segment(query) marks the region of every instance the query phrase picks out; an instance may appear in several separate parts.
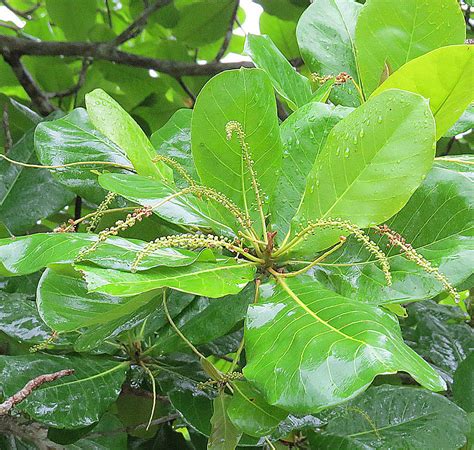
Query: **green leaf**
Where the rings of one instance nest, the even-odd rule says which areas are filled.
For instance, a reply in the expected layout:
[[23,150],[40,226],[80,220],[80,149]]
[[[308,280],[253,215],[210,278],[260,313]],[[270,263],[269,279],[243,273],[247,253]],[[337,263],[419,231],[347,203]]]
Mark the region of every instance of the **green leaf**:
[[217,3],[213,0],[176,0],[175,3],[180,15],[179,21],[173,31],[174,36],[180,41],[190,45],[195,48],[215,41],[225,34],[229,26],[233,12],[235,0],[222,0]]
[[335,107],[321,103],[313,102],[300,108],[282,123],[280,130],[284,150],[281,173],[277,183],[276,194],[271,204],[272,217],[275,227],[282,235],[288,231],[291,220],[298,208],[304,191],[307,177],[313,165],[317,155],[325,145],[328,134],[337,123],[351,112],[353,108]]
[[[98,131],[94,129],[84,109],[79,108],[59,119],[39,124],[35,132],[35,150],[42,165],[60,165],[84,161],[105,161],[124,166],[131,166],[130,162],[120,148]],[[92,170],[100,170],[123,171],[112,166],[94,165],[86,165],[69,167],[65,170],[55,170],[51,172],[55,179],[80,196],[98,204],[102,201],[106,194],[97,183],[97,176]]]
[[[338,218],[348,220],[360,227],[367,227],[387,220],[404,206],[430,169],[434,158],[435,126],[427,101],[420,96],[399,90],[391,90],[371,99],[337,124],[330,133],[323,149],[318,153],[313,167],[307,179],[306,188],[301,204],[292,224],[292,233],[296,234],[300,222],[319,219]],[[337,242],[342,230],[321,230],[305,243],[301,252],[309,253],[324,249]]]
[[474,104],[470,104],[467,108],[452,127],[446,132],[445,136],[452,137],[470,130],[474,129]]
[[211,421],[212,429],[207,446],[208,450],[234,450],[239,442],[242,434],[233,424],[230,420],[227,412],[232,397],[222,392],[213,401],[214,411]]
[[86,426],[98,421],[102,415],[116,399],[119,394],[128,369],[128,363],[95,358],[83,358],[75,356],[56,356],[37,353],[33,355],[15,356],[0,356],[0,385],[5,396],[11,396],[21,389],[29,381],[38,376],[66,369],[75,369],[74,374],[60,379],[53,383],[46,383],[35,390],[23,401],[14,408],[25,413],[33,419],[44,424],[58,428],[77,428]]
[[474,352],[471,352],[464,361],[460,363],[454,375],[454,382],[452,388],[454,401],[467,412],[470,413],[474,412]]
[[[221,298],[211,299],[204,297],[197,297],[188,303],[187,307],[173,317],[174,322],[189,341],[195,345],[202,345],[227,334],[232,331],[233,327],[245,318],[248,306],[254,299],[254,287],[249,285],[236,295],[229,295]],[[165,318],[167,324],[156,331],[156,350],[153,354],[163,354],[186,350],[186,346]],[[168,304],[176,301],[173,299],[169,299]]]
[[[54,263],[73,263],[80,251],[89,247],[97,240],[98,235],[83,233],[40,233],[16,238],[0,239],[0,276],[15,276],[33,273]],[[138,253],[143,250],[147,243],[139,240],[132,240],[111,236],[107,241],[103,243],[93,252],[84,256],[85,260],[90,261],[102,267],[120,270],[129,270]],[[139,270],[145,270],[162,265],[173,267],[191,264],[198,258],[199,254],[191,251],[176,249],[160,249],[144,259],[140,265]]]
[[86,95],[86,104],[90,119],[93,125],[103,134],[123,150],[139,174],[160,180],[168,180],[172,179],[172,173],[170,168],[160,162],[156,163],[152,161],[155,154],[153,147],[145,134],[139,126],[127,112],[114,100],[110,96],[100,89],[97,89]]
[[[0,216],[1,220],[13,234],[25,233],[35,226],[38,220],[43,219],[60,210],[73,199],[73,194],[56,182],[47,170],[28,168],[13,164],[0,159]],[[14,160],[35,165],[37,161],[34,152],[33,131],[29,131],[8,151],[8,157]]]
[[40,315],[44,322],[52,329],[60,332],[77,330],[84,327],[106,323],[131,314],[152,300],[156,294],[150,293],[132,297],[113,297],[105,294],[95,293],[88,293],[86,284],[75,271],[70,269],[54,270],[49,269],[44,272],[38,286],[37,297],[37,304]]
[[247,382],[238,381],[231,384],[234,391],[232,398],[228,406],[227,413],[232,423],[243,432],[251,436],[261,437],[269,435],[278,425],[282,421],[288,416],[288,413],[278,408],[268,405],[262,395],[257,391]]
[[[458,285],[465,280],[473,273],[474,247],[472,233],[474,188],[472,182],[463,174],[439,166],[438,159],[434,167],[403,209],[386,223],[389,227],[402,235],[411,246],[444,274],[453,285]],[[392,286],[387,286],[383,272],[367,250],[354,239],[350,238],[339,252],[334,254],[323,263],[322,270],[329,279],[330,284],[341,294],[360,301],[379,304],[384,303],[401,303],[432,298],[444,290],[440,282],[413,262],[409,261],[395,248],[386,248],[387,240],[371,232],[371,237],[386,253],[390,262],[392,277]]]
[[[0,292],[0,331],[20,342],[35,344],[43,343],[51,337],[51,330],[41,319],[38,313],[35,302],[29,299],[29,295],[13,293]],[[55,346],[67,344],[67,340],[63,338],[54,341]]]
[[[191,131],[192,109],[181,109],[175,112],[166,124],[151,136],[151,142],[158,153],[165,156],[172,158],[185,168],[194,180],[198,180],[198,178],[192,157],[191,148]],[[179,187],[186,185],[176,172],[173,174]]]
[[455,450],[463,446],[466,440],[465,434],[468,429],[467,419],[463,411],[447,399],[437,394],[420,389],[385,385],[372,388],[356,399],[331,411],[328,423],[321,434],[311,433],[309,437],[311,448],[348,450],[363,449],[438,449]]
[[268,403],[282,408],[293,413],[311,413],[336,405],[352,398],[367,388],[377,375],[402,371],[410,373],[419,383],[433,390],[444,390],[446,386],[442,378],[412,350],[403,343],[397,318],[377,307],[344,297],[324,288],[305,275],[282,282],[269,297],[249,307],[245,333],[247,365],[244,369],[244,376],[263,393]]
[[97,7],[97,0],[82,0],[80,11],[76,10],[78,4],[73,0],[46,0],[46,8],[51,21],[61,28],[69,41],[83,41],[88,40],[88,36],[89,32],[96,23]]
[[300,55],[298,44],[296,38],[296,24],[294,21],[281,19],[275,16],[271,15],[264,11],[261,15],[259,23],[261,33],[269,36],[276,46],[287,59],[298,58]]
[[404,339],[419,354],[439,368],[444,371],[446,378],[451,382],[453,376],[459,365],[474,349],[474,336],[470,327],[466,322],[465,315],[457,308],[437,304],[431,301],[411,304],[407,307],[409,316],[406,320],[402,322]]
[[[369,0],[363,7],[358,18],[355,35],[361,82],[363,89],[367,96],[375,90],[380,82],[386,64],[392,73],[411,60],[440,47],[455,44],[463,44],[465,39],[465,25],[462,12],[458,3],[448,0],[401,0],[395,12],[391,5],[383,0]],[[429,9],[429,17],[424,13]],[[448,69],[445,65],[442,70]]]
[[109,191],[114,192],[140,205],[153,207],[154,213],[171,223],[194,226],[214,230],[218,234],[230,236],[236,235],[228,225],[227,221],[233,222],[235,227],[235,219],[227,211],[227,217],[223,217],[216,214],[212,215],[210,205],[205,201],[190,193],[184,194],[179,194],[181,190],[175,186],[160,181],[137,175],[109,174],[102,174],[99,178],[100,185]]
[[218,260],[214,263],[202,262],[197,262],[190,266],[179,268],[157,268],[138,273],[130,273],[78,264],[75,265],[85,277],[90,292],[100,292],[112,295],[123,296],[130,296],[165,287],[172,288],[184,292],[216,298],[231,294],[235,294],[241,291],[245,285],[253,279],[255,272],[255,266],[251,263],[241,263],[232,258]]
[[[316,0],[311,6],[307,8],[299,20],[296,32],[301,54],[310,71],[322,75],[331,75],[335,76],[341,72],[346,72],[358,83],[359,77],[354,39],[356,23],[362,5],[351,0]],[[336,91],[334,97],[336,102],[349,106],[357,106],[360,102],[357,92],[352,83],[341,85]]]
[[264,70],[270,78],[275,89],[283,98],[289,102],[290,107],[294,110],[304,105],[310,101],[312,96],[312,92],[310,83],[308,79],[297,72],[275,45],[269,36],[248,34],[246,41],[246,53],[250,56],[257,67]]
[[474,94],[471,81],[465,74],[474,72],[474,52],[471,45],[460,45],[440,48],[413,60],[404,65],[386,80],[373,94],[375,96],[388,89],[396,88],[417,93],[430,100],[430,106],[436,121],[437,133],[437,139],[441,138],[459,118],[467,107],[474,99]]
[[[275,97],[270,80],[264,72],[258,69],[242,69],[223,72],[210,80],[201,91],[194,106],[192,125],[192,151],[197,171],[203,183],[218,190],[234,201],[244,211],[247,203],[249,210],[255,202],[255,196],[252,187],[249,173],[243,159],[242,150],[235,135],[231,140],[226,140],[226,124],[230,121],[240,122],[246,134],[246,140],[249,146],[256,174],[262,190],[267,196],[271,196],[276,184],[275,174],[281,166],[282,148],[279,133]],[[256,211],[252,211],[251,217],[258,217]]]

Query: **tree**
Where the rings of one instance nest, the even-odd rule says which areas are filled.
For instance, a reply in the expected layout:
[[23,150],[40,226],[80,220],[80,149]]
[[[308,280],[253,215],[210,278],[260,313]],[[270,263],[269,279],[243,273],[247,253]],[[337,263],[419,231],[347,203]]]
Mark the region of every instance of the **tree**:
[[[363,5],[350,0],[261,0],[260,35],[237,35],[245,14],[235,0],[82,1],[62,0],[2,2],[24,24],[0,23],[0,39],[4,153],[0,153],[0,340],[3,354],[0,358],[0,430],[5,448],[238,448],[427,448],[458,449],[472,445],[472,299],[472,92],[473,54],[469,5],[442,0],[425,5],[419,0],[403,0],[396,11],[383,0],[369,0]],[[250,56],[251,61],[222,62],[228,52]]]

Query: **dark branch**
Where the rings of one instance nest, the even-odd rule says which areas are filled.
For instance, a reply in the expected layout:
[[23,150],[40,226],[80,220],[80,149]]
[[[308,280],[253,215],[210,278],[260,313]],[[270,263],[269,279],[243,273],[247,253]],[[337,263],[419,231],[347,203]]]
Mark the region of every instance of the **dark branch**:
[[118,36],[114,39],[113,43],[116,47],[135,37],[140,34],[143,29],[146,25],[149,17],[160,8],[169,4],[172,0],[157,0],[151,5],[145,8],[141,15],[128,27]]
[[213,62],[205,64],[192,63],[179,61],[156,59],[119,51],[112,45],[108,43],[76,42],[61,42],[47,41],[41,42],[9,36],[0,36],[0,53],[7,57],[14,54],[17,58],[24,55],[44,56],[90,57],[95,59],[111,61],[120,64],[156,70],[158,72],[165,73],[174,77],[213,75],[226,70],[244,67],[255,67],[252,63],[243,61],[234,63]]
[[74,374],[74,369],[66,369],[54,373],[41,375],[28,382],[22,389],[12,396],[0,404],[0,416],[8,414],[12,408],[21,402],[26,398],[36,389],[45,383],[54,381],[60,378]]
[[21,11],[13,7],[5,0],[1,0],[1,3],[9,10],[18,16],[26,20],[31,20],[31,14],[32,14],[39,8],[40,4],[39,2],[33,7],[30,9],[26,11]]
[[84,58],[81,70],[76,85],[66,90],[61,92],[51,93],[45,94],[50,98],[62,98],[70,96],[75,94],[81,89],[85,82],[86,78],[87,71],[90,66],[92,62],[92,58]]
[[179,76],[178,78],[177,76],[176,80],[181,87],[190,98],[192,102],[192,105],[189,106],[193,107],[196,100],[196,96],[194,94]]
[[14,53],[10,53],[8,50],[2,52],[4,60],[9,64],[16,76],[19,82],[28,94],[32,101],[32,102],[41,114],[46,116],[57,109],[50,103],[48,98],[44,92],[38,86],[30,74],[22,64],[18,55]]
[[223,43],[218,52],[214,60],[215,61],[220,61],[220,60],[224,55],[227,50],[231,40],[233,32],[234,22],[235,22],[239,6],[239,0],[236,0],[235,3],[230,22],[229,28],[226,33]]

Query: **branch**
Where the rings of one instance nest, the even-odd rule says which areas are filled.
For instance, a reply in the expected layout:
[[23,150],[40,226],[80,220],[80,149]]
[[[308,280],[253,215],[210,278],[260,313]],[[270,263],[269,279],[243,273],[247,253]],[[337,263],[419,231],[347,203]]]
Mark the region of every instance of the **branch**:
[[150,58],[121,51],[109,43],[87,42],[74,42],[36,41],[10,36],[0,35],[0,52],[5,58],[14,55],[18,58],[24,55],[42,56],[88,57],[100,60],[105,60],[125,65],[150,69],[176,77],[187,76],[197,76],[214,75],[225,70],[234,69],[242,67],[255,67],[252,63],[243,61],[232,63],[213,62],[205,64]]
[[143,29],[146,25],[149,17],[155,12],[162,7],[167,5],[171,3],[171,0],[157,0],[156,2],[149,6],[145,8],[141,15],[128,27],[118,36],[114,39],[113,43],[116,47],[135,37],[140,34]]
[[40,4],[39,2],[33,7],[30,9],[26,11],[21,11],[13,7],[5,0],[1,0],[1,3],[9,10],[18,16],[26,20],[31,20],[31,14],[32,14],[39,8]]
[[48,382],[52,382],[60,378],[74,374],[74,369],[66,369],[51,374],[47,374],[41,375],[28,382],[22,389],[2,403],[0,405],[0,416],[8,414],[12,408],[21,402],[32,393],[32,392],[43,384]]
[[43,115],[48,115],[57,109],[50,103],[48,98],[45,93],[41,90],[25,67],[23,65],[17,55],[8,51],[3,51],[2,48],[3,59],[9,64],[16,76],[19,82],[28,94],[31,99],[33,104],[37,107],[39,112]]
[[220,60],[223,56],[227,50],[231,40],[233,32],[234,22],[235,22],[239,6],[240,1],[236,0],[235,3],[230,22],[229,28],[226,33],[223,43],[218,52],[214,60],[215,62],[220,61]]
[[85,82],[86,78],[87,71],[90,66],[92,62],[92,58],[84,58],[81,70],[79,74],[78,80],[76,84],[70,88],[60,92],[48,93],[45,95],[49,98],[62,98],[70,96],[75,94],[81,89]]
[[2,124],[4,135],[4,152],[5,154],[9,152],[9,151],[13,145],[13,141],[10,129],[8,107],[9,103],[5,101],[3,108],[2,120]]

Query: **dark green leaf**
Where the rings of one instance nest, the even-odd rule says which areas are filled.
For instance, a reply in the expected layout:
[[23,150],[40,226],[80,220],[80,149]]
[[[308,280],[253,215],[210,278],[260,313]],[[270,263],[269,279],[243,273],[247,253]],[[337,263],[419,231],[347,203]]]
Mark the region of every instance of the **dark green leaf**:
[[222,392],[214,399],[213,403],[214,411],[211,420],[212,429],[207,446],[208,450],[234,450],[236,447],[240,439],[242,434],[234,425],[230,420],[227,412],[231,400],[230,396]]
[[474,412],[474,351],[469,354],[465,360],[460,363],[454,375],[454,382],[452,388],[454,401],[467,412],[470,413]]
[[32,355],[18,356],[0,356],[0,386],[5,396],[11,396],[21,389],[29,381],[37,376],[65,369],[75,369],[75,374],[60,379],[52,383],[46,383],[41,386],[15,407],[16,410],[24,412],[35,420],[57,428],[76,428],[86,426],[98,421],[100,417],[118,396],[128,368],[128,363],[121,363],[104,359],[56,356],[37,353]]

